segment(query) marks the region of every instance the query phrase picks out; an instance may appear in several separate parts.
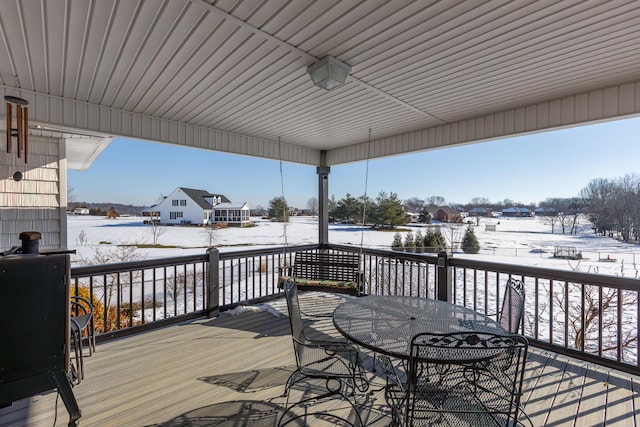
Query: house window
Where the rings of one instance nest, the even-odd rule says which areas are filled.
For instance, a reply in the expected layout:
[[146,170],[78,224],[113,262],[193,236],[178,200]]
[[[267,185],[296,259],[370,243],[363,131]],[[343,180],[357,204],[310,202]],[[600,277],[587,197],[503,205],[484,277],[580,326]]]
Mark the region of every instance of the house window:
[[172,206],[178,206],[178,201],[177,199],[173,199],[172,202]]
[[170,212],[170,219],[175,219],[184,217],[183,216],[183,212],[179,211],[177,212]]
[[180,200],[180,206],[185,206],[187,205],[187,201],[185,200]]

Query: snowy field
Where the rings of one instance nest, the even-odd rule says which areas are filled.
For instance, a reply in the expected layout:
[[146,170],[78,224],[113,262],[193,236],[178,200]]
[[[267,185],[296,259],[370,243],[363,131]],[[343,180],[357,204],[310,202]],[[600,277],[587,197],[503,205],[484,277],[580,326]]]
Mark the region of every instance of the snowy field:
[[[558,230],[551,234],[551,227],[541,218],[492,218],[482,220],[475,230],[482,252],[474,255],[456,252],[454,256],[502,263],[640,278],[636,261],[640,262],[640,246],[620,243],[614,239],[594,235],[588,223],[584,220],[577,235],[562,235]],[[204,253],[211,244],[222,252],[302,244],[314,244],[318,238],[317,218],[295,216],[288,225],[254,218],[255,226],[246,228],[225,228],[212,231],[202,227],[182,226],[161,226],[156,242],[166,248],[137,249],[139,259],[153,259]],[[152,226],[143,224],[142,218],[128,217],[113,219],[85,216],[68,216],[68,247],[77,251],[76,257],[93,258],[96,252],[116,251],[119,245],[153,244]],[[140,321],[143,317],[148,321],[183,314],[186,307],[196,306],[202,308],[204,299],[201,290],[195,294],[181,292],[182,284],[172,289],[171,283],[179,283],[180,278],[167,272],[168,290],[163,291],[162,282],[155,289],[147,276],[146,283],[141,287],[139,283],[121,290],[121,301],[147,301],[154,295],[161,305],[135,312],[134,321]],[[329,242],[337,244],[346,244],[381,249],[389,249],[395,232],[373,230],[354,225],[329,224]],[[234,260],[225,268],[243,272],[244,276],[235,278],[238,282],[236,286],[227,286],[221,296],[221,304],[246,300],[256,297],[250,283],[268,283],[265,277],[273,274],[257,265],[240,267],[241,260]],[[541,303],[536,312],[533,299],[529,299],[525,309],[525,328],[530,332],[535,321],[541,337],[545,336],[551,325],[548,311],[552,300],[556,310],[560,309],[564,298],[563,290],[559,287],[554,291],[555,297],[551,299],[549,286],[542,284],[539,296]],[[570,261],[553,257],[555,246],[573,247],[584,256],[581,261]],[[624,310],[623,332],[636,336],[636,303]],[[486,307],[497,307],[500,297],[494,290],[495,278],[490,278],[489,292],[485,297]],[[457,234],[449,231],[447,224],[442,224],[442,234],[447,238],[461,239],[466,225],[461,226]],[[564,336],[565,325],[561,318],[552,324],[556,340]],[[403,239],[408,230],[425,232],[427,225],[412,224],[399,228]],[[615,331],[606,330],[602,338],[605,345],[615,343]],[[596,341],[592,325],[588,332],[587,348],[594,351]],[[624,360],[635,361],[636,352],[634,347],[624,351]],[[580,288],[571,288],[569,299],[580,302]],[[233,310],[259,310],[268,309],[266,303],[258,306]],[[100,293],[101,287],[97,285],[96,296],[103,301],[106,295]],[[485,225],[495,225],[495,231],[487,231]],[[575,332],[569,329],[569,338],[573,339]],[[615,319],[615,313],[604,317]],[[236,277],[228,270],[227,277]],[[261,288],[258,297],[267,291]],[[156,279],[162,281],[162,272]],[[198,275],[203,273],[199,266]],[[109,262],[120,262],[116,259]]]
[[[557,226],[555,232],[551,234],[551,227],[540,218],[503,218],[482,218],[474,230],[481,247],[481,254],[469,255],[458,252],[453,256],[466,257],[490,261],[603,274],[609,274],[631,278],[640,276],[640,246],[627,244],[606,237],[594,236],[589,224],[583,219],[578,235],[562,235]],[[211,244],[222,252],[279,246],[316,243],[318,239],[317,217],[292,217],[290,223],[286,224],[253,218],[256,227],[216,229],[212,231],[202,227],[184,226],[160,226],[157,244],[171,248],[142,248],[137,250],[142,259],[151,259],[204,253]],[[153,244],[152,226],[143,224],[141,217],[124,217],[116,219],[108,219],[101,217],[69,215],[68,220],[68,248],[77,250],[77,256],[92,259],[95,251],[109,251],[121,244]],[[329,224],[329,242],[336,244],[346,244],[381,249],[389,249],[395,232],[370,230],[356,225]],[[553,258],[554,246],[574,247],[584,256],[580,262]],[[408,229],[414,232],[420,230],[425,231],[425,225],[412,224],[399,228],[403,239]],[[497,231],[485,231],[485,225],[495,225]],[[447,238],[451,235],[443,224],[443,235]],[[463,226],[454,238],[461,239]]]

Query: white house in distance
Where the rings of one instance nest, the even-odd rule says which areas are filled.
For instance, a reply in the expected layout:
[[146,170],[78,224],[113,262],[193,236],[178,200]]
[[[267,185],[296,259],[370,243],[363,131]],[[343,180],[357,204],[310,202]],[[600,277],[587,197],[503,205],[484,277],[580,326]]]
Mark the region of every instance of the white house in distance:
[[222,223],[232,226],[244,226],[250,224],[250,207],[245,203],[232,203],[225,195],[208,193],[208,191],[178,187],[170,195],[165,197],[161,202],[144,210],[142,214],[145,219],[145,223],[153,222],[161,224],[174,225],[204,225]]
[[73,212],[76,215],[89,215],[90,212],[88,208],[84,208],[80,207],[82,208],[75,208]]

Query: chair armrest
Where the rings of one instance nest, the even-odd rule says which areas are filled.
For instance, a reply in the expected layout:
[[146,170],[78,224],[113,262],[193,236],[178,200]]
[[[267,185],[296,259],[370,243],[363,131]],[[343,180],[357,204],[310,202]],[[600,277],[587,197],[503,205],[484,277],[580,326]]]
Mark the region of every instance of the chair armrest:
[[301,341],[293,337],[294,341],[300,345],[311,348],[319,348],[336,352],[358,352],[358,349],[352,344],[347,341],[323,340]]
[[388,356],[384,355],[380,355],[379,358],[380,364],[385,375],[387,379],[387,384],[392,386],[397,387],[401,390],[406,390],[406,385],[400,380],[400,376],[398,372]]

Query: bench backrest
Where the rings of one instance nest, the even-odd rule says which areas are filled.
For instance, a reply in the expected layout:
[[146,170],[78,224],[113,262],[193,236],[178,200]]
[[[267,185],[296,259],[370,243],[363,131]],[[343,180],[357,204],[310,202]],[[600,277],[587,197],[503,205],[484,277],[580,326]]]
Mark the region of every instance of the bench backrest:
[[293,268],[293,276],[309,279],[317,279],[358,282],[360,265],[359,264],[359,256],[355,254],[329,253],[305,252],[296,252]]

